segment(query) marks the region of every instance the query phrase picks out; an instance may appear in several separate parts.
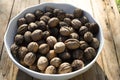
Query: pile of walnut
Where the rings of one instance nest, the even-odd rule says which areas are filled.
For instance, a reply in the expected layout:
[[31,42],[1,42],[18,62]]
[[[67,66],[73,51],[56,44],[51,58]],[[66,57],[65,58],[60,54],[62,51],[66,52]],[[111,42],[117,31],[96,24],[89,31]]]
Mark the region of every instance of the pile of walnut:
[[73,13],[74,14],[69,14],[62,10],[51,7],[46,6],[43,11],[41,10],[37,10],[33,13],[26,13],[24,17],[18,19],[17,24],[18,25],[17,34],[15,35],[14,42],[11,46],[11,53],[12,53],[14,57],[16,57],[20,64],[32,70],[47,74],[60,74],[67,73],[81,69],[95,58],[100,43],[96,36],[98,34],[99,30],[99,26],[94,22],[90,23],[86,16],[84,16],[84,12],[80,9],[75,9]]

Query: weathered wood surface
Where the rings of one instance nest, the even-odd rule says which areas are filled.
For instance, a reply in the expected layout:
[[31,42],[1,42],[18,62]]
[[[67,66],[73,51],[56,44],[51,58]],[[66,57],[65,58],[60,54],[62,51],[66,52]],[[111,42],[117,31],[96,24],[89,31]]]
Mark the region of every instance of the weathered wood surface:
[[68,3],[80,8],[88,10],[88,12],[95,17],[95,19],[99,21],[102,27],[105,40],[104,48],[103,49],[101,53],[101,54],[92,68],[86,72],[81,75],[75,77],[69,80],[120,80],[120,42],[119,44],[120,37],[120,33],[119,35],[120,29],[120,15],[117,9],[116,4],[114,0],[0,0],[0,31],[1,29],[0,38],[0,80],[38,80],[28,75],[20,70],[12,63],[7,54],[6,50],[4,46],[3,40],[4,34],[8,24],[9,20],[16,15],[21,11],[27,7],[30,6],[44,2],[58,2],[56,3],[63,2]]

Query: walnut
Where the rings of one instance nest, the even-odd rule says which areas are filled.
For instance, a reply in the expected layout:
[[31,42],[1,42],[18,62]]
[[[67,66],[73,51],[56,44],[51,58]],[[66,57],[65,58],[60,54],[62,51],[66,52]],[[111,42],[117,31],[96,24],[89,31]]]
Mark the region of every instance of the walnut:
[[48,61],[46,57],[42,56],[40,57],[39,58],[37,64],[38,69],[42,71],[44,71],[48,65]]
[[29,66],[33,64],[34,63],[36,59],[36,55],[34,53],[30,52],[26,54],[24,58],[24,63]]
[[85,49],[89,46],[87,42],[83,41],[80,41],[80,49],[84,50]]
[[59,57],[63,60],[65,61],[70,59],[71,57],[70,53],[66,51],[64,51],[64,52],[59,54]]
[[46,40],[50,47],[53,48],[55,44],[56,42],[57,44],[57,41],[55,37],[53,36],[49,36],[49,38],[48,36]]
[[96,52],[94,48],[90,47],[89,47],[85,49],[84,52],[85,59],[89,61],[93,59],[96,55]]
[[79,29],[79,33],[82,37],[88,30],[89,29],[85,26],[81,26],[81,28]]
[[26,24],[22,24],[22,25],[18,27],[17,32],[19,34],[23,34],[27,31],[28,27],[28,25]]
[[44,12],[43,11],[38,9],[39,10],[34,11],[36,12],[34,13],[37,19],[38,21],[42,15],[43,17]]
[[24,38],[26,43],[30,43],[32,40],[31,36],[31,32],[30,31],[26,31],[24,35]]
[[61,74],[72,72],[72,68],[70,64],[66,62],[65,62],[61,64],[58,70],[58,73]]
[[72,53],[74,54],[72,54],[74,59],[82,59],[83,57],[84,52],[82,50],[78,49],[76,51],[75,49]]
[[28,51],[36,53],[38,50],[38,44],[35,42],[30,42],[27,47],[28,49]]
[[48,53],[50,48],[48,44],[44,43],[40,45],[39,48],[39,52],[42,54],[47,54]]
[[80,9],[76,8],[73,13],[75,18],[79,18],[82,17],[83,13],[84,12]]
[[33,31],[31,35],[32,40],[34,41],[38,41],[42,39],[42,30],[37,29]]
[[51,65],[47,67],[45,71],[45,74],[55,74],[56,72],[56,68],[52,65]]
[[45,31],[42,33],[43,39],[46,39],[49,35],[50,37],[50,32],[49,31]]
[[64,27],[66,26],[60,28],[60,34],[63,36],[69,36],[71,32],[71,31],[69,27]]
[[56,27],[59,23],[59,19],[56,17],[51,18],[48,22],[48,26],[52,28]]
[[29,23],[36,21],[35,20],[35,15],[31,13],[27,13],[25,16],[25,18],[28,24]]
[[49,23],[48,22],[50,18],[50,17],[44,15],[39,19],[45,22],[45,23]]
[[100,43],[98,39],[97,38],[93,38],[93,40],[90,45],[94,48],[96,49],[99,48]]
[[93,39],[93,34],[90,32],[86,32],[84,35],[84,40],[87,42],[91,42]]
[[15,57],[18,52],[19,46],[14,43],[13,43],[10,48],[11,52]]
[[73,61],[71,65],[74,71],[78,70],[84,67],[84,62],[81,60],[77,59]]
[[64,22],[66,22],[70,27],[71,23],[71,19],[69,18],[64,18]]
[[47,54],[46,57],[50,60],[55,57],[57,56],[54,50],[50,50]]
[[17,34],[15,37],[15,42],[17,45],[21,45],[23,43],[24,39],[23,35]]
[[79,29],[81,27],[82,23],[77,19],[73,19],[71,22],[73,28],[75,29]]
[[23,24],[26,24],[26,19],[24,18],[20,18],[19,20],[18,18],[17,25],[19,26]]
[[50,64],[56,67],[59,67],[62,62],[60,58],[56,57],[55,56],[52,60],[51,58]]
[[38,28],[37,24],[32,22],[28,25],[28,30],[32,32],[33,31]]
[[54,45],[54,49],[55,53],[60,53],[64,52],[65,48],[65,44],[62,42],[58,42]]
[[43,31],[47,30],[47,26],[45,22],[41,20],[42,21],[36,21],[35,23],[37,24],[38,28],[39,29]]
[[19,58],[22,59],[24,58],[28,51],[28,50],[25,46],[21,46],[18,51]]
[[79,35],[76,33],[74,32],[70,34],[70,38],[75,39],[79,39]]

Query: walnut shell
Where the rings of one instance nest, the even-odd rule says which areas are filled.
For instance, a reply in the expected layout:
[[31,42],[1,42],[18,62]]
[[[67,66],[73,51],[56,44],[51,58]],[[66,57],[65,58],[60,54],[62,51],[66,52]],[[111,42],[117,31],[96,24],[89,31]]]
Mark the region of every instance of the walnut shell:
[[11,52],[15,57],[18,52],[19,48],[19,46],[14,43],[13,43],[10,48]]
[[80,41],[80,49],[84,50],[85,49],[89,46],[87,42],[83,41]]
[[48,44],[44,43],[40,45],[39,48],[39,52],[42,54],[47,54],[48,53],[50,48]]
[[78,49],[76,51],[75,49],[72,53],[74,54],[72,54],[74,59],[82,59],[83,57],[84,52],[82,50]]
[[15,36],[15,40],[14,40],[17,45],[21,45],[23,43],[24,39],[23,35],[18,34]]
[[39,58],[37,62],[37,66],[39,70],[44,71],[48,65],[48,61],[46,57],[42,56],[40,57]]
[[75,39],[79,39],[79,35],[76,33],[74,32],[70,34],[70,38]]
[[38,28],[37,24],[33,22],[31,22],[28,26],[28,30],[32,32],[33,31]]
[[70,64],[66,62],[65,62],[61,64],[58,70],[58,73],[61,74],[72,72],[72,68]]
[[55,56],[52,60],[51,58],[50,64],[56,67],[59,67],[61,63],[62,62],[60,58],[56,57]]
[[83,13],[83,11],[81,9],[77,8],[76,8],[73,13],[75,18],[79,18],[82,17]]
[[36,59],[36,55],[34,53],[30,52],[26,54],[24,58],[24,63],[29,66],[33,64],[34,63]]
[[50,17],[44,15],[39,19],[45,22],[45,23],[49,23],[48,22],[50,18]]
[[38,41],[42,39],[42,30],[37,29],[33,31],[31,35],[32,40],[34,41]]
[[25,18],[28,24],[29,23],[36,21],[35,20],[35,15],[31,13],[27,13],[25,16]]
[[35,15],[37,19],[38,21],[42,15],[43,17],[44,12],[41,10],[37,9],[34,14],[35,14]]
[[27,47],[28,49],[28,51],[36,53],[38,50],[38,44],[35,42],[30,42]]
[[63,36],[69,36],[71,32],[71,31],[69,27],[64,27],[66,26],[60,28],[60,34]]
[[77,19],[73,19],[71,22],[73,28],[75,29],[79,29],[81,27],[82,23]]
[[87,42],[92,42],[93,38],[93,34],[90,32],[86,32],[84,35],[84,40]]
[[17,32],[19,34],[23,34],[27,31],[28,27],[28,25],[26,24],[22,24],[22,25],[18,27]]
[[100,43],[98,39],[97,38],[93,38],[93,40],[90,45],[94,48],[97,49],[99,48]]
[[47,54],[46,57],[50,60],[55,57],[57,56],[54,50],[50,50]]
[[28,50],[25,46],[21,46],[18,51],[19,57],[21,59],[23,59],[27,53],[28,51]]
[[49,36],[49,38],[48,36],[46,40],[50,47],[53,48],[55,44],[56,42],[57,44],[57,41],[55,37],[53,36]]
[[80,44],[78,40],[76,39],[67,39],[65,42],[66,47],[69,49],[76,49],[80,47]]
[[65,44],[62,42],[58,42],[54,45],[54,49],[55,53],[60,53],[64,52],[65,48]]
[[51,18],[48,22],[48,26],[52,28],[57,26],[59,23],[59,19],[56,17]]
[[24,35],[24,40],[25,38],[26,43],[30,43],[32,40],[31,36],[31,32],[30,31],[26,31]]
[[26,24],[26,19],[24,18],[20,18],[19,20],[18,18],[17,25],[19,26],[23,24]]
[[56,72],[56,68],[52,65],[51,65],[47,67],[45,71],[45,74],[55,74]]

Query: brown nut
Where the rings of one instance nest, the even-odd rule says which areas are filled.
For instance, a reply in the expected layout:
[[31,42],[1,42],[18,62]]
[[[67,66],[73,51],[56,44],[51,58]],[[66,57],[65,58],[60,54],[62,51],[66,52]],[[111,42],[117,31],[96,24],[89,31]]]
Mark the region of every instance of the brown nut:
[[89,46],[87,42],[83,41],[80,41],[80,49],[84,50],[85,49]]
[[51,17],[45,16],[43,16],[39,19],[45,22],[45,23],[49,23],[48,22],[50,18]]
[[66,22],[70,27],[71,23],[71,19],[69,18],[64,18],[64,22]]
[[59,55],[60,58],[65,61],[70,59],[71,57],[70,53],[66,51],[60,54]]
[[97,49],[99,48],[100,43],[98,39],[97,38],[93,38],[93,40],[90,45],[94,48]]
[[61,74],[68,73],[72,72],[72,68],[70,64],[66,62],[65,62],[61,64],[58,70],[58,73]]
[[36,64],[32,64],[34,65],[30,65],[29,68],[30,69],[34,71],[39,71],[39,70]]
[[29,66],[33,64],[34,63],[36,59],[36,55],[34,53],[30,52],[26,54],[24,58],[24,63]]
[[46,57],[50,60],[55,57],[57,56],[54,50],[50,50],[49,53],[47,53]]
[[93,38],[93,34],[90,32],[86,32],[84,35],[84,40],[87,42],[92,42]]
[[49,36],[49,38],[48,36],[46,40],[50,47],[53,48],[55,44],[56,42],[57,44],[57,41],[55,37],[53,36]]
[[49,35],[50,37],[50,32],[49,31],[45,31],[42,33],[43,39],[46,39]]
[[75,18],[79,18],[82,17],[83,13],[84,12],[80,9],[76,8],[73,13]]
[[22,59],[24,58],[28,51],[28,50],[25,46],[21,46],[18,51],[19,58]]
[[53,13],[55,17],[56,15],[57,17],[57,15],[60,11],[60,9],[54,9]]
[[39,58],[37,64],[38,69],[42,71],[44,71],[48,65],[48,61],[46,57],[42,56],[40,57]]
[[62,21],[65,17],[66,16],[64,11],[60,10],[57,15],[57,17],[60,18],[58,19]]
[[45,12],[47,13],[44,13],[44,15],[49,17],[52,18],[54,16],[53,13],[49,12]]
[[37,29],[33,31],[31,35],[32,40],[34,41],[38,41],[42,39],[42,30]]
[[36,21],[35,20],[35,15],[31,13],[27,13],[25,16],[25,18],[28,24],[29,23]]
[[59,67],[62,62],[60,58],[56,57],[55,56],[52,60],[51,58],[50,64],[56,67]]
[[13,43],[10,48],[11,52],[15,57],[18,52],[19,46],[14,43]]
[[66,18],[68,18],[73,19],[74,17],[74,15],[72,14],[66,13]]
[[39,29],[43,31],[47,30],[47,26],[45,22],[41,20],[42,21],[36,21],[35,23],[37,24],[38,28]]
[[19,62],[22,66],[27,67],[29,66],[25,64],[24,60],[20,60]]
[[20,18],[19,20],[18,18],[17,25],[19,26],[23,24],[26,24],[26,19],[24,18]]
[[79,29],[80,28],[82,24],[81,23],[78,19],[73,19],[71,22],[73,28],[75,29]]
[[52,65],[51,65],[47,67],[45,71],[45,74],[55,74],[56,72],[56,68]]
[[40,45],[39,48],[39,52],[42,54],[47,54],[48,53],[50,48],[48,44],[44,43]]
[[81,26],[81,28],[79,29],[79,33],[82,37],[88,30],[89,29],[85,26]]
[[15,42],[17,45],[21,45],[23,43],[24,39],[23,35],[17,34],[15,37]]
[[50,6],[46,6],[45,8],[45,12],[49,12],[53,13],[54,9],[54,8]]
[[70,38],[75,39],[79,39],[79,35],[76,33],[74,32],[70,34]]
[[71,65],[74,71],[78,70],[84,67],[84,62],[81,60],[77,59],[73,61]]
[[65,42],[66,47],[69,49],[76,49],[80,47],[80,44],[78,40],[76,39],[67,39]]
[[94,48],[90,47],[86,48],[84,51],[84,55],[86,60],[91,60],[96,56],[96,52]]
[[31,32],[30,31],[26,31],[24,35],[24,38],[27,43],[31,42],[32,40],[31,36]]
[[80,20],[82,24],[83,25],[89,21],[87,17],[83,16],[84,17],[80,18]]
[[69,36],[71,32],[69,27],[64,27],[66,26],[60,28],[60,34],[63,36]]
[[66,22],[60,21],[59,24],[60,27],[65,26],[67,27],[68,25]]
[[84,52],[82,50],[78,49],[76,50],[74,50],[72,56],[73,54],[73,58],[76,59],[82,59],[83,57]]
[[35,42],[30,42],[27,47],[28,49],[28,51],[36,53],[38,50],[38,44]]
[[55,53],[60,53],[64,52],[65,48],[65,44],[62,42],[58,42],[54,45],[54,49]]
[[56,27],[59,23],[59,19],[56,17],[51,18],[48,22],[48,26],[52,28]]
[[36,12],[34,13],[37,19],[38,21],[42,15],[43,17],[44,12],[43,11],[38,9],[39,10],[34,11]]
[[17,32],[19,34],[23,34],[27,31],[28,27],[28,25],[26,24],[22,24],[22,25],[18,27]]
[[37,24],[32,22],[28,25],[28,30],[32,32],[33,31],[38,28]]

